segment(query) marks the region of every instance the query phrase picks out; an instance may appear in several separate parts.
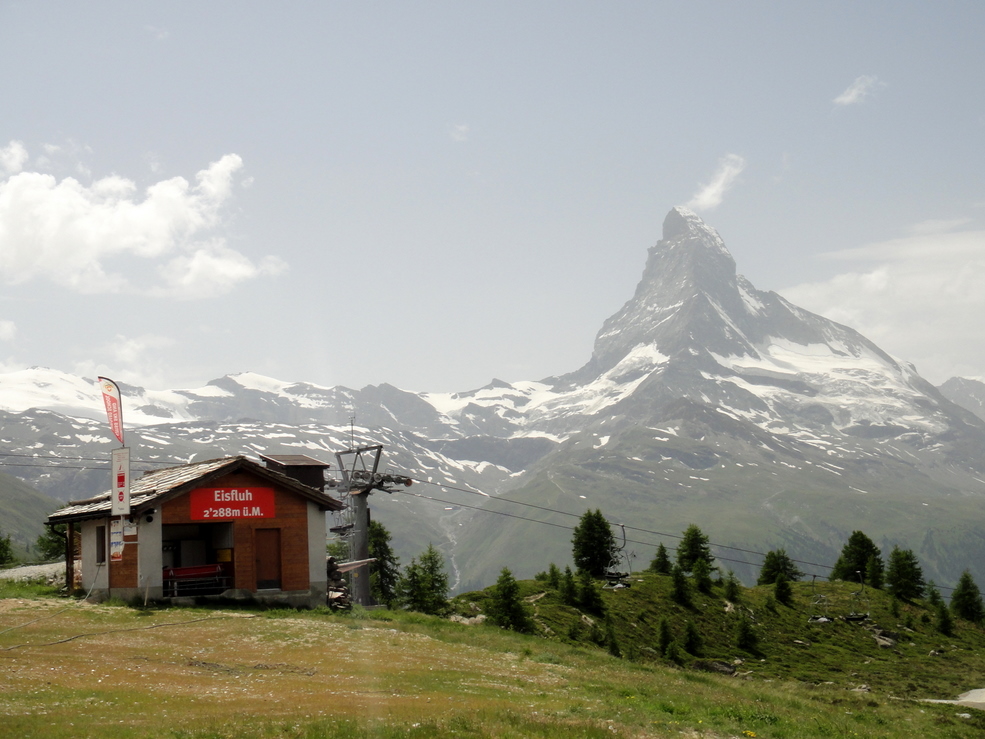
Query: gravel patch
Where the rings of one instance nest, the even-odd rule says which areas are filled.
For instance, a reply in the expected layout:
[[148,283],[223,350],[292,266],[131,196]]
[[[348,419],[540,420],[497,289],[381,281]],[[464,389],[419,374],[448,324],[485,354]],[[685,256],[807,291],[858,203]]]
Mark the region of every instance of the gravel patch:
[[35,565],[29,565],[0,570],[0,579],[7,579],[21,581],[44,579],[50,582],[60,580],[64,582],[66,574],[66,567],[64,562],[58,562],[49,564]]

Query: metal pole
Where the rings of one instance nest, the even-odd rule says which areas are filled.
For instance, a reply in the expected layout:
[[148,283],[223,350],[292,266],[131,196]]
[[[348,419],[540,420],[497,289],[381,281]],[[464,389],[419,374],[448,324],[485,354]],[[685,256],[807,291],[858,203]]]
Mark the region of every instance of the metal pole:
[[[356,561],[370,558],[368,540],[369,516],[368,500],[369,489],[359,491],[353,491],[351,495],[354,517],[352,559]],[[364,606],[371,606],[370,573],[370,567],[368,563],[353,570],[351,579],[352,589],[352,602]]]

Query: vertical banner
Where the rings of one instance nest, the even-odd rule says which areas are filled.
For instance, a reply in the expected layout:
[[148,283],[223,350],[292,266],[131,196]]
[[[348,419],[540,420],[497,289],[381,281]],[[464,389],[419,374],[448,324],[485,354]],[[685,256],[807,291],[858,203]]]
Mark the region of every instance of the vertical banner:
[[122,419],[122,404],[120,391],[118,386],[113,380],[103,377],[99,377],[98,379],[102,392],[103,399],[109,422],[112,431],[123,446],[124,444],[123,428]]
[[112,450],[111,516],[128,516],[130,512],[130,450],[127,446]]
[[124,543],[123,534],[123,523],[122,519],[111,519],[110,536],[110,562],[120,562],[123,558]]

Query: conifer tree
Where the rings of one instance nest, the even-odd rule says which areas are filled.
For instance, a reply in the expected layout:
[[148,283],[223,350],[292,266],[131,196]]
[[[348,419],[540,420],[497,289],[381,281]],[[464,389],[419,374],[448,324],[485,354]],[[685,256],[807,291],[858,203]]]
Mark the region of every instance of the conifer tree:
[[368,531],[368,546],[370,556],[377,560],[370,564],[370,589],[372,598],[378,603],[391,607],[396,601],[397,584],[400,578],[399,559],[395,554],[391,545],[391,534],[382,524],[374,520],[370,520]]
[[980,623],[985,617],[985,608],[980,591],[969,571],[965,570],[959,579],[958,583],[952,593],[950,605],[951,610],[955,616],[974,623]]
[[680,565],[674,565],[671,572],[671,577],[672,585],[671,596],[674,601],[681,605],[686,606],[690,605],[690,595],[688,581],[683,569]]
[[619,658],[623,657],[618,642],[613,622],[609,615],[606,615],[605,622],[605,644],[609,653],[613,656]]
[[487,611],[487,615],[492,622],[502,628],[524,633],[532,631],[533,624],[521,598],[519,585],[508,568],[504,567],[492,591]]
[[560,586],[562,574],[557,565],[552,562],[549,567],[547,574],[547,581],[549,586],[557,590]]
[[776,601],[784,605],[790,606],[792,599],[792,589],[790,584],[786,577],[781,572],[775,580],[774,589],[774,596]]
[[583,514],[573,532],[572,545],[573,560],[577,570],[587,571],[592,577],[601,578],[618,555],[618,548],[610,526],[600,510],[596,509],[593,513],[590,509]]
[[35,544],[39,556],[42,561],[49,561],[65,558],[66,540],[65,532],[67,527],[63,524],[59,524],[52,526],[45,526],[42,534],[38,536]]
[[578,599],[576,582],[574,576],[570,567],[566,566],[560,582],[559,593],[562,602],[566,605],[575,606]]
[[950,611],[941,599],[936,606],[936,612],[937,616],[936,623],[936,627],[937,631],[946,636],[951,636],[953,633],[953,621]]
[[14,562],[15,558],[13,552],[11,542],[11,536],[9,535],[4,536],[1,529],[0,532],[0,565],[8,564]]
[[927,582],[926,597],[928,603],[936,608],[942,601],[941,594],[934,581],[931,580]]
[[889,563],[886,573],[886,583],[890,592],[897,598],[908,601],[923,596],[925,585],[922,570],[914,553],[910,550],[894,546],[889,559]]
[[767,552],[756,585],[767,585],[775,583],[778,576],[782,573],[788,581],[797,581],[804,575],[783,548]]
[[863,532],[855,530],[850,536],[833,568],[831,575],[832,579],[839,579],[851,582],[857,582],[860,575],[865,582],[869,582],[870,557],[874,556],[880,567],[882,563],[881,556],[878,548]]
[[693,621],[688,620],[685,627],[685,631],[683,645],[685,651],[695,656],[699,656],[702,650],[703,642],[701,635]]
[[434,615],[442,615],[448,610],[448,577],[444,570],[443,556],[430,543],[419,561],[413,558],[399,581],[397,589],[397,601],[409,610]]
[[695,586],[698,591],[707,594],[711,592],[712,584],[710,565],[705,559],[699,559],[694,563],[693,570],[693,577]]
[[746,616],[741,614],[735,628],[735,643],[738,648],[748,651],[752,651],[756,646],[758,642],[757,636],[750,622]]
[[669,574],[671,570],[671,564],[666,547],[662,542],[658,546],[654,559],[650,562],[649,570],[661,574]]
[[709,547],[709,539],[700,529],[697,525],[692,524],[684,531],[682,539],[677,549],[677,564],[687,573],[692,572],[696,561],[703,560],[712,568],[714,558]]
[[658,623],[658,650],[661,656],[665,656],[668,648],[673,639],[668,621],[666,617],[662,617]]
[[605,605],[600,592],[596,583],[587,570],[580,570],[578,577],[578,604],[584,610],[591,613],[600,614],[604,613],[605,609]]
[[865,581],[872,589],[882,589],[884,584],[884,569],[881,557],[877,554],[871,554],[866,563],[866,567],[865,571],[866,575]]
[[741,594],[740,585],[733,571],[729,570],[725,581],[724,592],[725,599],[732,602],[738,601]]

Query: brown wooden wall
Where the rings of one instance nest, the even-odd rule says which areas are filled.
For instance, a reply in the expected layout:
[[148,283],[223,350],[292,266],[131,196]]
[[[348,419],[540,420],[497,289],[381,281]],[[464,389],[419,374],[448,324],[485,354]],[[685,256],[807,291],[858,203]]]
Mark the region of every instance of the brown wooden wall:
[[[275,518],[237,519],[233,521],[234,556],[234,588],[256,590],[256,581],[254,549],[254,530],[259,529],[281,529],[281,589],[285,591],[294,590],[307,590],[309,585],[307,502],[305,498],[247,473],[234,473],[215,480],[204,487],[225,488],[275,487]],[[204,523],[200,521],[193,521],[190,516],[190,496],[184,495],[162,504],[162,525],[177,524]]]

